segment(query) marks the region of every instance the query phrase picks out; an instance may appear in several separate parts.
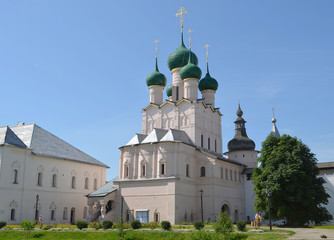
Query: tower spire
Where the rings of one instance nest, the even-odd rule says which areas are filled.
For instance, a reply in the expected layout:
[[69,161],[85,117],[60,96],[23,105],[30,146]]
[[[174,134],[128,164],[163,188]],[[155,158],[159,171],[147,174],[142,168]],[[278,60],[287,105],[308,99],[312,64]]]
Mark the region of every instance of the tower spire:
[[183,7],[180,7],[180,8],[176,14],[176,17],[179,17],[180,16],[181,32],[182,34],[183,32],[183,24],[184,20],[183,18],[184,16],[182,15],[187,14],[187,10]]
[[193,31],[193,30],[189,28],[188,33],[189,31],[189,49],[191,49],[191,34]]
[[154,41],[155,45],[155,53],[156,67],[156,71],[160,71],[158,69],[157,59],[157,55],[158,43],[161,41],[158,40],[156,40]]
[[207,70],[207,74],[209,74],[208,61],[208,49],[210,45],[208,44],[205,45],[206,51],[206,56]]
[[272,108],[273,114],[272,122],[273,124],[272,129],[270,134],[277,138],[281,137],[280,136],[280,134],[276,126],[276,124],[277,120],[276,120],[274,112],[274,108]]

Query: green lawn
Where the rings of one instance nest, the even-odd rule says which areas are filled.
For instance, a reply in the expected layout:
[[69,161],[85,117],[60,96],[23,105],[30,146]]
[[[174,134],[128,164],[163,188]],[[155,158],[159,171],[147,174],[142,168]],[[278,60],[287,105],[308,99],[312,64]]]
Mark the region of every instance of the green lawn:
[[[223,235],[217,235],[213,232],[204,231],[188,232],[175,232],[153,231],[134,231],[130,230],[125,232],[125,239],[140,240],[150,240],[156,239],[163,240],[167,239],[184,240],[194,240],[213,239],[218,240],[223,239]],[[73,231],[34,231],[30,233],[29,239],[53,239],[57,240],[70,239],[78,239],[83,240],[88,239],[101,240],[105,240],[120,239],[117,231],[99,231],[95,232]],[[250,239],[254,240],[261,239],[271,240],[282,239],[286,239],[288,235],[279,233],[268,233],[233,233],[231,239]],[[13,239],[17,240],[25,238],[25,231],[7,230],[0,230],[0,239],[4,239],[8,240]]]

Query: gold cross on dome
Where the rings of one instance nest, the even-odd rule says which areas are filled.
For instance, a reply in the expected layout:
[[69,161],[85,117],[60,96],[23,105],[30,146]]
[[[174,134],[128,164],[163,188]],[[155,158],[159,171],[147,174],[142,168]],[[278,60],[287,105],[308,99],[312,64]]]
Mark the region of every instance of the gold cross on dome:
[[190,29],[188,30],[189,34],[189,48],[191,48],[191,33],[194,31]]
[[208,44],[205,45],[206,51],[206,60],[208,63],[208,49],[210,45]]
[[183,7],[181,7],[176,14],[176,17],[179,17],[180,15],[181,30],[182,33],[183,31],[183,21],[184,23],[183,15],[186,14],[187,14],[187,10]]
[[157,59],[157,52],[158,46],[158,42],[161,42],[158,40],[156,40],[154,41],[155,45],[155,56]]

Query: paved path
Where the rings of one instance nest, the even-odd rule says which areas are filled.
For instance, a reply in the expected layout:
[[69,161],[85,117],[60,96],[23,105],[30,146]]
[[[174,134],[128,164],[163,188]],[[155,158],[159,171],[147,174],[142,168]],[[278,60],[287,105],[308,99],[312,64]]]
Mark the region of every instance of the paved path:
[[[281,229],[290,230],[295,232],[294,236],[289,237],[288,239],[297,239],[301,240],[316,239],[321,239],[334,240],[334,230],[330,229],[326,229],[310,228],[279,228]],[[319,237],[322,235],[326,235],[327,237],[328,238],[323,238]]]

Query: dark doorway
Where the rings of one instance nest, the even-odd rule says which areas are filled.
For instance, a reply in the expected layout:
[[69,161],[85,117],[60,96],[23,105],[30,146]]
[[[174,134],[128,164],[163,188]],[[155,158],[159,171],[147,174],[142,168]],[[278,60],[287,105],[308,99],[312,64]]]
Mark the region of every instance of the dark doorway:
[[75,208],[71,208],[70,221],[71,224],[74,225],[75,225]]
[[230,210],[228,205],[226,204],[225,203],[222,207],[221,212],[226,212],[229,217],[230,215]]

